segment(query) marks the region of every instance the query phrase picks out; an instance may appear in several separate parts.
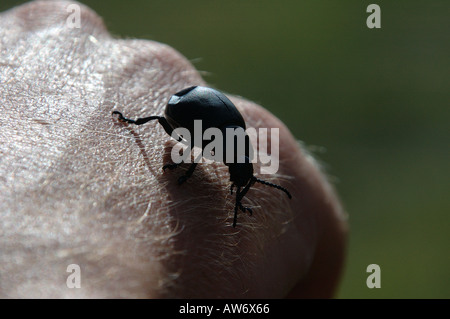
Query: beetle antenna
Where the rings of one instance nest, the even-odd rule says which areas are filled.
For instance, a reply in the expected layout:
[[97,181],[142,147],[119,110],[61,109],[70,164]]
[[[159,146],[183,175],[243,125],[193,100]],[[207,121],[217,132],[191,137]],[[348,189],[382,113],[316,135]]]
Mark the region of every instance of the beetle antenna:
[[290,200],[292,197],[292,196],[287,189],[279,185],[275,184],[259,179],[255,177],[253,177],[254,181],[271,187],[278,189],[286,193]]

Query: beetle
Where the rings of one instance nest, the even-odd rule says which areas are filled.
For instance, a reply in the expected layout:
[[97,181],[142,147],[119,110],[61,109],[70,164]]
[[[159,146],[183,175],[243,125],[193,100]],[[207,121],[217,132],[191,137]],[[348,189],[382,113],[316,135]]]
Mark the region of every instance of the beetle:
[[[177,135],[176,128],[185,128],[192,134],[194,131],[194,120],[201,120],[203,124],[203,129],[216,128],[225,133],[226,129],[232,129],[241,128],[244,132],[247,126],[242,116],[233,103],[222,93],[212,88],[200,86],[193,86],[184,89],[174,94],[170,99],[165,109],[164,116],[152,116],[141,118],[135,120],[124,117],[120,111],[113,111],[112,114],[117,114],[120,121],[136,125],[141,125],[153,120],[158,120],[168,135],[175,136],[179,142],[183,142],[183,136]],[[241,202],[249,190],[256,182],[281,190],[291,199],[292,197],[288,190],[281,186],[259,179],[254,176],[253,165],[251,162],[248,147],[246,147],[245,154],[241,154],[240,161],[237,160],[237,153],[235,149],[233,160],[230,161],[225,155],[223,158],[223,163],[228,166],[231,184],[231,195],[236,186],[236,197],[233,222],[233,227],[236,227],[238,210],[246,211],[252,216],[252,209],[248,207],[244,207]],[[178,179],[178,183],[182,185],[193,173],[198,163],[194,161],[183,176]],[[167,168],[172,169],[176,168],[180,164],[172,163],[163,166],[164,172]],[[205,146],[204,141],[198,145],[194,141],[191,146],[196,146],[203,149]],[[246,133],[244,133],[247,146],[250,142]],[[226,154],[226,148],[224,147],[223,153]],[[225,140],[223,145],[227,145]]]

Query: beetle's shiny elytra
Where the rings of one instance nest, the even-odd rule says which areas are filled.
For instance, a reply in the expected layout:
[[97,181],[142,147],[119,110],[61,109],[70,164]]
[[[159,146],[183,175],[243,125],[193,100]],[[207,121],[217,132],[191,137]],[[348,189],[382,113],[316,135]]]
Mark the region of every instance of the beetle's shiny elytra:
[[[111,114],[117,114],[120,120],[131,124],[140,125],[144,124],[152,120],[158,120],[168,135],[173,136],[174,130],[178,128],[184,128],[193,134],[194,130],[194,120],[202,120],[203,130],[210,128],[217,128],[223,132],[222,136],[226,136],[225,132],[227,128],[239,128],[246,129],[245,121],[240,113],[235,106],[223,93],[211,88],[199,86],[193,86],[175,93],[170,99],[165,109],[164,116],[151,116],[134,120],[124,117],[120,112],[115,111]],[[236,186],[236,199],[234,211],[233,226],[236,227],[238,209],[244,212],[246,211],[252,214],[252,209],[248,207],[244,207],[241,202],[243,198],[254,184],[256,182],[272,187],[276,188],[286,193],[289,198],[292,198],[288,190],[281,186],[256,178],[253,173],[253,165],[247,153],[246,153],[242,162],[235,161],[229,162],[224,160],[224,164],[228,166],[229,170],[231,185],[231,194]],[[194,161],[184,175],[177,180],[179,184],[184,183],[193,173],[198,163]],[[176,168],[179,164],[170,163],[163,166],[164,171],[167,168],[172,169]],[[203,145],[191,145],[203,148]],[[182,137],[178,137],[178,141],[182,141]],[[226,153],[225,146],[223,152]],[[221,145],[228,145],[224,143]]]

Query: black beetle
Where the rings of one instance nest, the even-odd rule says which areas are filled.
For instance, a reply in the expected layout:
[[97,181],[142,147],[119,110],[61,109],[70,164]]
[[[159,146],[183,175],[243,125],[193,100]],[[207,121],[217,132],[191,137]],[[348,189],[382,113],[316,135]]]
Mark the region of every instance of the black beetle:
[[[218,91],[211,88],[199,86],[193,86],[182,90],[172,96],[166,107],[164,116],[151,116],[134,120],[124,117],[119,111],[113,111],[112,114],[117,114],[120,120],[132,124],[141,125],[152,120],[158,120],[168,134],[172,136],[174,130],[178,128],[186,128],[190,133],[194,132],[194,120],[202,120],[204,130],[211,127],[220,129],[224,133],[227,128],[239,128],[246,129],[245,121],[240,113],[235,106],[225,95]],[[281,186],[256,178],[253,174],[253,165],[246,147],[245,157],[243,161],[238,162],[235,154],[234,161],[229,161],[223,160],[224,164],[229,167],[230,181],[232,182],[231,189],[231,194],[233,194],[233,187],[237,188],[233,223],[233,227],[236,227],[238,207],[244,212],[247,211],[252,214],[251,208],[244,207],[241,202],[243,198],[255,182],[261,183],[278,189],[286,193],[289,198],[293,198],[288,190]],[[181,184],[187,180],[192,174],[198,164],[195,160],[185,174],[178,179],[178,183]],[[163,166],[164,171],[167,168],[172,169],[176,168],[179,164],[172,163]],[[203,149],[205,146],[202,141],[202,145],[190,145],[197,146]],[[178,141],[183,142],[183,137],[178,135]],[[246,143],[249,143],[248,137],[245,133]],[[225,146],[223,152],[226,153]],[[221,145],[227,145],[226,142]]]

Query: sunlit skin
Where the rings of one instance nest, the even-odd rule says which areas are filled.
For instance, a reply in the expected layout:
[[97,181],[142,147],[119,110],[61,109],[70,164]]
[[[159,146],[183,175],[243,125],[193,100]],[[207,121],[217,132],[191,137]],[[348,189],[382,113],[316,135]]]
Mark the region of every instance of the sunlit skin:
[[[216,163],[198,166],[194,175],[180,188],[175,177],[188,168],[182,165],[177,171],[162,172],[161,164],[168,161],[173,143],[161,127],[124,125],[113,118],[110,112],[119,108],[128,115],[161,114],[171,94],[191,85],[207,85],[197,71],[183,56],[168,46],[151,41],[118,39],[111,37],[97,14],[81,4],[81,29],[66,26],[68,2],[43,2],[27,3],[0,15],[0,33],[2,49],[0,56],[0,107],[2,115],[0,137],[0,218],[1,222],[0,251],[0,297],[114,297],[137,298],[192,297],[265,297],[269,298],[298,297],[333,297],[341,275],[346,245],[346,226],[345,215],[333,190],[309,155],[304,152],[286,127],[264,108],[241,98],[229,96],[247,123],[253,127],[275,127],[280,129],[280,165],[278,173],[269,179],[273,183],[285,185],[293,195],[291,200],[277,189],[256,183],[243,201],[244,205],[259,208],[254,216],[241,215],[239,227],[233,228],[231,223],[234,205],[227,166]],[[81,288],[69,289],[66,284],[69,264],[79,264],[81,273]]]

